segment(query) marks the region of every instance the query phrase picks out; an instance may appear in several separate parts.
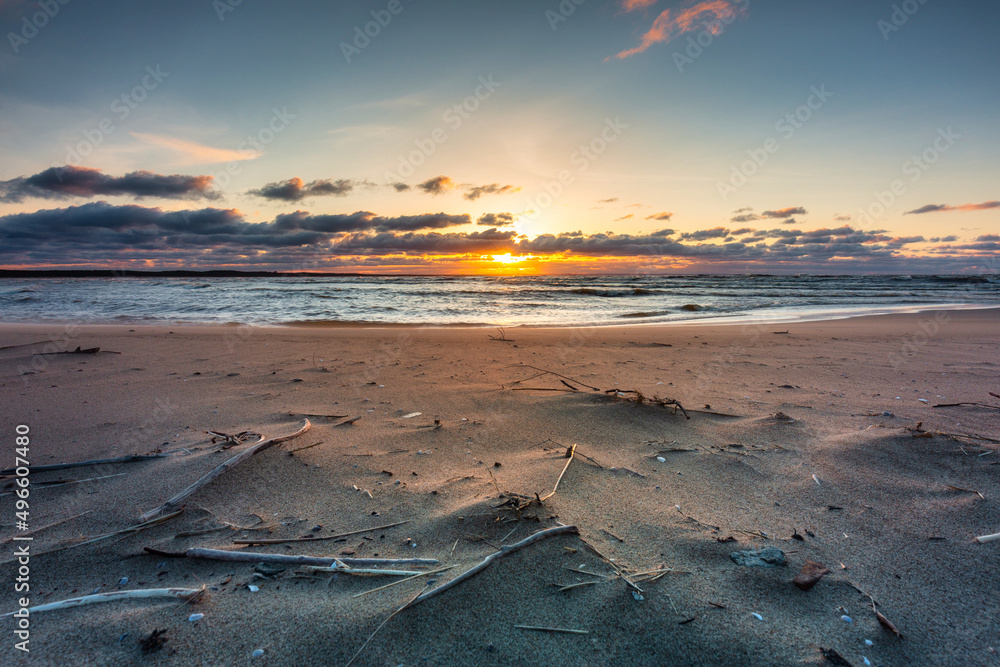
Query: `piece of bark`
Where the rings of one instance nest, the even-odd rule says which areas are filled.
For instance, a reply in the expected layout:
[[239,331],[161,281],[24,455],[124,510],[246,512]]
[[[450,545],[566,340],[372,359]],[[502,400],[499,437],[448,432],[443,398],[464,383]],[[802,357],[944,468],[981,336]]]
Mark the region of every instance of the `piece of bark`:
[[824,576],[831,573],[829,569],[820,563],[808,559],[803,566],[798,576],[793,579],[793,584],[801,590],[807,591],[814,587]]

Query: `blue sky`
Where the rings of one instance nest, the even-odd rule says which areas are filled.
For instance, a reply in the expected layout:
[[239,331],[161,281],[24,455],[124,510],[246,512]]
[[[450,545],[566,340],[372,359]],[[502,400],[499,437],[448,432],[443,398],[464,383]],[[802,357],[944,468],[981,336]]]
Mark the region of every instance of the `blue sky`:
[[[990,34],[1000,22],[996,2],[817,3],[806,0],[596,1],[425,2],[410,0],[345,3],[212,0],[138,3],[0,2],[0,156],[0,266],[247,266],[291,269],[600,271],[982,271],[995,264],[998,217],[1000,43]],[[295,211],[308,212],[310,229],[325,234],[295,246],[293,237],[262,242],[245,231],[222,238],[190,223],[181,238],[147,212],[261,225],[255,237],[280,235]],[[150,172],[139,195],[125,180],[96,188],[39,185],[38,175],[53,167],[114,179],[137,171]],[[341,216],[362,212],[372,220],[446,214],[450,224],[385,231],[337,227]],[[196,185],[157,196],[155,176],[187,176]],[[113,213],[135,216],[111,229],[100,222]],[[491,221],[500,222],[494,239],[478,238]],[[105,229],[100,245],[83,230]],[[64,230],[60,239],[45,239],[45,228]],[[130,244],[140,228],[143,245]]]

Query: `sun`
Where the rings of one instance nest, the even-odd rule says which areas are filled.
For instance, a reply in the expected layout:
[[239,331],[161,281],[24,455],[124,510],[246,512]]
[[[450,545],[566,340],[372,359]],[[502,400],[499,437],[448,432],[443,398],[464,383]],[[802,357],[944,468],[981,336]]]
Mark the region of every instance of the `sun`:
[[528,258],[525,256],[514,256],[510,253],[507,253],[503,255],[491,255],[493,261],[500,263],[507,264],[511,264],[518,263],[524,261]]

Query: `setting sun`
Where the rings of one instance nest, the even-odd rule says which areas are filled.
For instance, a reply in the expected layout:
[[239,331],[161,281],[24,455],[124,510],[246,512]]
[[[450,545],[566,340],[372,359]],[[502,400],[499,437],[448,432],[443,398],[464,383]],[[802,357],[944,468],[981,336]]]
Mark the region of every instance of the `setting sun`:
[[493,261],[505,264],[509,264],[518,263],[530,258],[530,256],[513,256],[510,252],[502,255],[491,255]]

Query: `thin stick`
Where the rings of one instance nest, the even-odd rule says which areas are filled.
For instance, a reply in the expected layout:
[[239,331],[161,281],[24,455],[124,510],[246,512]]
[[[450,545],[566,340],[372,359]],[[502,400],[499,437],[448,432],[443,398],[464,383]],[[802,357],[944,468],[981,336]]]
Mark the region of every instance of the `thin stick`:
[[530,388],[516,387],[510,389],[513,391],[544,391],[555,392],[574,393],[578,393],[578,390],[574,390],[559,388]]
[[328,536],[309,537],[303,538],[275,539],[241,539],[233,540],[233,544],[242,545],[261,545],[280,544],[292,542],[303,542],[331,540],[363,533],[378,530],[385,529],[409,523],[409,520],[389,524]]
[[562,479],[574,458],[577,445],[573,444],[570,448],[568,456],[568,460],[557,480],[554,488],[550,493],[540,499],[543,502],[555,494]]
[[576,629],[558,628],[520,625],[514,625],[513,627],[517,629],[557,633],[579,634],[584,635],[589,634],[589,631]]
[[976,541],[979,543],[986,543],[994,541],[1000,540],[1000,533],[993,534],[976,537]]
[[[391,619],[410,605],[421,595],[423,591],[420,592],[411,600],[400,607],[395,611],[381,623],[352,657],[345,667],[349,667],[361,653],[375,636]],[[426,591],[426,585],[424,589]]]
[[578,534],[579,532],[576,526],[569,526],[559,526],[537,532],[521,541],[514,544],[501,546],[501,550],[486,557],[482,562],[450,581],[429,591],[422,593],[412,600],[407,606],[414,606],[447,590],[472,577],[485,569],[496,560],[515,552],[540,540],[552,536],[564,534]]
[[[74,519],[82,517],[95,511],[96,510],[88,510],[88,511],[62,519],[19,535],[24,536],[30,536],[47,529],[61,524]],[[13,541],[13,536],[2,541],[0,544],[5,544],[8,542]]]
[[140,519],[146,521],[176,507],[197,491],[228,470],[258,453],[274,445],[302,435],[312,427],[309,419],[304,419],[299,429],[293,433],[288,435],[270,439],[262,439],[255,444],[220,465],[158,507],[148,511],[141,515]]
[[[165,522],[180,515],[183,511],[182,509],[175,512],[117,531],[98,536],[87,540],[57,547],[34,555],[38,556],[50,554],[94,543],[115,537],[127,535],[139,532],[146,529]],[[16,559],[11,559],[0,563],[1,565],[16,561]]]
[[[108,464],[141,462],[156,459],[167,458],[168,454],[156,454],[152,455],[138,455],[121,457],[108,459],[92,460],[78,462],[30,466],[28,468],[29,472],[39,472],[60,470],[78,467],[90,466]],[[0,475],[14,474],[17,468],[8,468],[0,471]]]
[[[57,488],[70,485],[102,480],[119,476],[123,476],[128,473],[120,473],[118,474],[108,475],[76,480],[58,480],[50,482],[35,482],[34,484],[38,489]],[[0,497],[9,495],[13,495],[14,491],[0,494]]]
[[355,576],[388,576],[411,577],[411,575],[426,574],[422,572],[407,570],[385,570],[369,568],[352,568],[333,565],[335,566],[304,566],[305,570],[321,573],[337,573]]
[[302,447],[294,449],[288,451],[289,456],[293,455],[294,453],[302,451],[324,444],[324,440],[316,443]]
[[587,384],[579,381],[574,378],[567,376],[545,369],[525,364],[520,364],[521,367],[530,368],[541,372],[544,374],[550,374],[555,376],[575,383],[594,391],[601,391],[599,388],[587,385]]
[[353,595],[354,598],[360,597],[398,585],[420,577],[432,575],[452,569],[456,566],[450,565],[417,574],[407,578],[399,580]]
[[[71,608],[92,604],[128,599],[138,599],[161,598],[167,597],[181,599],[187,602],[193,602],[203,594],[205,589],[161,588],[163,589],[154,589],[114,591],[80,597],[49,603],[28,608],[29,613]],[[17,612],[10,612],[3,614],[4,618]]]
[[317,557],[310,556],[256,553],[247,551],[236,551],[200,548],[193,548],[180,553],[165,552],[145,546],[144,551],[161,555],[238,562],[269,563],[293,565],[307,565],[330,566],[339,561],[348,566],[406,565],[425,566],[439,565],[440,561],[432,559],[392,559]]

